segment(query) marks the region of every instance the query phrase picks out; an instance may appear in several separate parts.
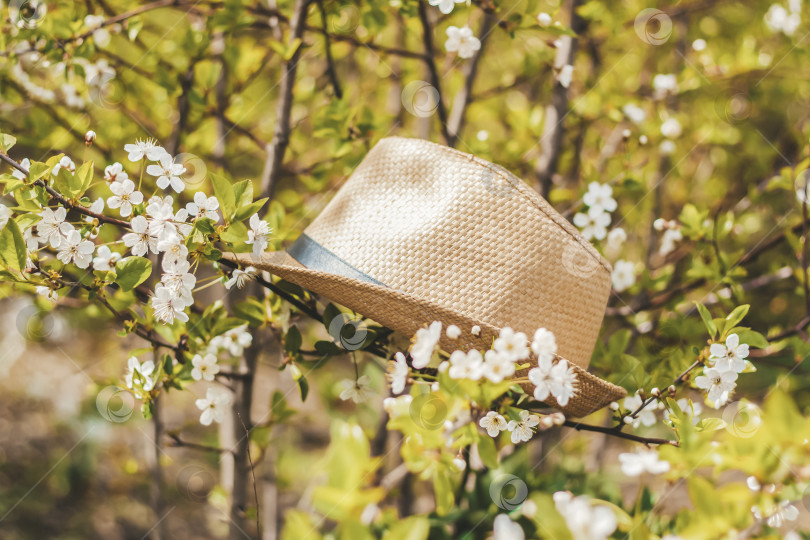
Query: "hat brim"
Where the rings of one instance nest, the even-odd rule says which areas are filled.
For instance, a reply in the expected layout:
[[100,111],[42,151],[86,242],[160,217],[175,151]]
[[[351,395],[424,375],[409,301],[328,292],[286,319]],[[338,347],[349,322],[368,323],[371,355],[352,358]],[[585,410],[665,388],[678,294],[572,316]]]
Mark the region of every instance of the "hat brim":
[[[433,321],[441,321],[444,326],[457,325],[462,331],[460,337],[452,341],[443,331],[439,345],[446,351],[475,349],[486,350],[490,348],[500,329],[494,326],[428,300],[390,288],[361,280],[312,269],[304,266],[286,252],[279,251],[264,254],[258,259],[250,253],[236,254],[223,254],[223,258],[243,267],[252,266],[280,277],[357,312],[386,327],[410,337]],[[544,402],[571,417],[584,417],[626,396],[626,390],[606,381],[569,362],[577,376],[576,393],[563,408],[552,398]],[[523,383],[523,387],[529,394],[533,394],[533,384]],[[482,329],[478,336],[473,336],[470,330],[474,326],[478,326]],[[516,373],[525,376],[527,368]]]

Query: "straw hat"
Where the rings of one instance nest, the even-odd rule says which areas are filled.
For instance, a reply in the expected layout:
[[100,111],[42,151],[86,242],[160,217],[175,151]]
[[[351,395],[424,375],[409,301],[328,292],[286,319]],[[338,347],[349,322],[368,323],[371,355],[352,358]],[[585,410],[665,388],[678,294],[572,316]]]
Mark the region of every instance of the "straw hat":
[[[611,286],[609,265],[575,228],[526,184],[502,168],[468,154],[422,140],[393,137],[380,140],[328,204],[287,252],[272,252],[255,259],[252,254],[227,255],[230,261],[263,269],[343,305],[387,327],[409,336],[434,321],[456,325],[462,330],[460,338],[451,341],[442,331],[440,346],[446,351],[490,348],[500,329],[507,326],[531,336],[542,326],[555,333],[559,356],[573,365],[577,376],[576,393],[562,411],[571,416],[584,416],[626,395],[625,390],[586,372],[600,328]],[[477,337],[471,333],[473,325],[482,329]],[[525,388],[531,393],[534,387],[527,382]]]

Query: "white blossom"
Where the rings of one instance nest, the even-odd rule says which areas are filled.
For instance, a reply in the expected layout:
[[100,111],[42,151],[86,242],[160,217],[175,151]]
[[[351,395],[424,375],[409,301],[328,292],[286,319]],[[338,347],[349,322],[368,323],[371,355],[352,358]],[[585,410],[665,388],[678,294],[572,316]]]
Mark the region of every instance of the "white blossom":
[[165,286],[158,285],[155,291],[155,295],[152,297],[151,302],[156,319],[167,324],[173,324],[175,319],[184,322],[188,321],[188,316],[184,311],[186,304],[184,300],[177,296],[176,292]]
[[116,162],[111,165],[105,166],[104,177],[105,181],[110,183],[115,182],[121,182],[128,179],[128,174],[124,171],[121,163]]
[[433,321],[428,328],[422,328],[417,331],[413,339],[413,344],[410,351],[412,359],[412,366],[416,369],[421,369],[425,367],[429,364],[435,348],[441,336],[442,323],[438,321]]
[[0,204],[0,230],[4,229],[9,220],[12,216],[12,212],[5,204]]
[[255,278],[256,272],[256,268],[252,266],[249,266],[243,270],[237,268],[232,271],[230,279],[225,284],[225,289],[230,289],[235,286],[237,289],[241,289],[245,286],[247,282]]
[[211,387],[207,389],[206,398],[197,399],[195,403],[196,407],[202,411],[200,418],[200,424],[207,426],[214,422],[221,423],[224,418],[225,413],[232,400],[231,394],[227,391],[216,387]]
[[485,354],[485,360],[481,367],[482,375],[493,383],[499,383],[515,374],[515,363],[502,353],[494,350],[488,350]]
[[59,248],[64,239],[65,235],[73,229],[71,225],[65,222],[67,211],[64,207],[60,207],[55,210],[46,207],[42,209],[40,221],[36,225],[36,229],[41,242],[50,244],[52,248]]
[[657,74],[653,77],[652,84],[654,91],[654,96],[656,99],[660,99],[664,97],[668,94],[673,94],[677,93],[678,89],[677,77],[673,74]]
[[408,379],[409,371],[405,355],[401,352],[397,352],[395,355],[394,361],[389,364],[389,369],[388,371],[391,382],[391,389],[393,394],[397,395],[403,392]]
[[71,262],[80,268],[87,268],[91,263],[94,250],[94,245],[91,241],[83,239],[79,231],[71,230],[60,244],[58,249],[57,258],[65,264],[70,264]]
[[515,332],[511,327],[503,327],[499,333],[499,337],[495,339],[492,349],[504,356],[504,358],[514,362],[528,358],[529,354],[529,350],[527,340],[527,336],[521,332]]
[[440,12],[444,14],[448,14],[452,12],[454,7],[454,4],[459,3],[465,3],[467,0],[429,0],[429,4],[432,6],[437,6]]
[[148,392],[154,388],[154,381],[150,378],[155,368],[154,362],[150,360],[140,363],[137,358],[133,356],[128,359],[128,369],[125,377],[125,381],[128,388],[136,391],[136,396],[140,397],[139,389]]
[[669,228],[664,231],[662,236],[659,248],[659,253],[661,256],[665,256],[672,252],[676,249],[676,243],[682,240],[683,238],[680,228]]
[[47,297],[50,301],[54,302],[58,299],[58,295],[55,289],[53,289],[47,286],[36,286],[35,291],[38,295]]
[[[650,404],[639,412],[639,414],[631,421],[632,427],[637,428],[641,425],[648,426],[654,425],[657,421],[653,404]],[[625,397],[623,404],[625,409],[631,412],[634,412],[645,402],[638,392],[632,396]]]
[[452,339],[456,339],[461,335],[461,331],[459,327],[451,324],[452,325],[447,326],[446,330],[445,332],[448,338]]
[[186,260],[188,255],[188,247],[184,244],[183,239],[179,234],[169,234],[163,236],[163,238],[158,240],[157,245],[157,251],[163,254],[164,263]]
[[764,21],[769,30],[774,33],[780,32],[788,36],[793,36],[801,23],[800,4],[796,10],[792,7],[789,11],[779,4],[772,4],[769,8],[764,17]]
[[709,401],[713,403],[716,408],[726,403],[736,386],[737,373],[733,371],[723,371],[715,367],[707,367],[703,369],[703,374],[695,378],[695,383],[698,388],[707,391],[707,397]]
[[66,169],[69,173],[74,173],[76,169],[75,162],[67,156],[62,156],[59,161],[54,167],[52,171],[52,175],[57,175],[62,168]]
[[196,192],[194,195],[194,201],[187,204],[186,209],[188,213],[192,218],[208,217],[216,222],[219,218],[217,211],[219,208],[219,200],[214,196],[206,197],[205,193],[201,192]]
[[121,259],[121,254],[114,252],[112,252],[108,246],[102,245],[97,248],[95,256],[92,261],[93,268],[96,270],[105,271],[109,271],[113,269],[116,262]]
[[125,144],[124,149],[128,154],[129,161],[136,162],[141,160],[145,157],[151,161],[156,161],[160,159],[160,157],[167,153],[163,147],[157,145],[157,142],[153,139],[147,139],[145,140],[138,140],[133,144]]
[[634,104],[627,104],[622,108],[623,112],[628,119],[632,122],[637,125],[642,124],[646,118],[646,114],[644,110],[640,107]]
[[590,498],[584,495],[575,497],[569,492],[562,491],[554,493],[553,497],[557,510],[563,517],[570,531],[573,540],[607,540],[617,528],[617,521],[614,513],[607,507],[592,504]]
[[446,31],[448,38],[445,43],[446,52],[457,52],[460,58],[471,58],[481,47],[481,43],[478,38],[474,36],[472,30],[467,26],[460,28],[453,26],[449,26]]
[[532,428],[538,425],[540,420],[538,415],[531,414],[526,410],[520,410],[520,421],[510,420],[507,425],[507,430],[511,432],[510,438],[513,444],[517,444],[523,441],[528,441],[532,438],[533,434]]
[[590,208],[589,212],[596,214],[600,214],[603,212],[613,212],[617,207],[617,202],[612,196],[612,187],[607,184],[601,184],[597,182],[591,182],[588,187],[588,191],[583,196],[583,202]]
[[111,209],[120,208],[119,212],[122,217],[129,217],[132,213],[132,206],[143,203],[143,194],[135,189],[135,183],[128,179],[123,179],[125,180],[113,182],[110,186],[113,195],[107,199],[107,204]]
[[170,154],[165,152],[157,158],[158,164],[151,164],[146,169],[147,174],[157,177],[156,185],[161,189],[166,189],[170,186],[175,192],[180,193],[185,189],[185,184],[180,176],[187,171],[182,163],[176,163]]
[[340,399],[344,401],[351,400],[356,403],[364,402],[374,395],[373,391],[370,387],[370,376],[364,375],[355,380],[346,379],[340,382],[344,389],[340,395]]
[[654,450],[642,450],[632,453],[623,453],[618,456],[621,463],[621,469],[624,474],[631,477],[641,476],[644,472],[655,475],[669,471],[670,467],[670,463],[664,460],[659,459],[658,452]]
[[192,291],[196,283],[196,276],[190,272],[190,263],[185,260],[175,260],[170,262],[164,261],[163,266],[164,272],[161,279],[161,283],[172,291],[187,306],[193,304]]
[[250,230],[247,231],[248,237],[247,244],[253,244],[253,257],[260,257],[265,250],[268,244],[268,240],[271,230],[266,221],[260,220],[258,214],[253,214],[249,220]]
[[573,65],[567,64],[561,68],[559,72],[556,76],[558,82],[565,88],[569,88],[572,81],[573,73]]
[[537,20],[539,25],[543,27],[547,27],[551,25],[552,21],[551,15],[545,12],[542,12],[537,15]]
[[635,283],[635,266],[632,262],[624,260],[615,261],[611,275],[611,279],[613,287],[616,292],[620,292],[624,291],[630,287]]
[[720,343],[715,343],[710,346],[710,360],[714,360],[714,366],[721,371],[733,371],[740,374],[746,367],[746,359],[749,354],[749,346],[746,344],[740,344],[738,335],[734,333],[728,336],[724,345]]
[[552,332],[544,328],[538,328],[535,333],[531,345],[531,350],[536,355],[539,365],[543,365],[549,368],[557,352],[556,338]]
[[525,540],[525,534],[520,524],[511,520],[508,514],[499,514],[495,519],[493,525],[493,531],[492,540]]
[[146,255],[150,250],[154,253],[157,253],[157,239],[148,233],[148,222],[144,216],[136,216],[130,223],[130,228],[134,231],[126,234],[121,238],[126,246],[130,248],[133,255],[140,256]]
[[607,234],[607,226],[611,223],[611,218],[610,214],[605,212],[597,213],[593,213],[589,211],[588,213],[579,212],[575,214],[573,222],[581,231],[581,233],[585,239],[590,240],[594,239],[599,240],[603,240]]
[[[12,168],[12,173],[11,171],[12,176],[19,180],[26,180],[26,175],[20,171],[16,168]],[[20,163],[21,167],[25,169],[30,171],[30,158],[24,158]]]
[[454,351],[449,357],[450,366],[448,370],[448,375],[454,379],[462,379],[479,380],[483,374],[483,357],[479,351],[474,349],[467,352],[459,351]]
[[663,136],[670,139],[675,139],[679,137],[682,133],[682,128],[680,122],[675,118],[670,117],[661,124],[660,131]]
[[252,343],[252,334],[247,330],[247,326],[245,325],[230,330],[221,335],[212,338],[207,349],[210,352],[215,353],[224,348],[232,357],[241,357],[245,348],[249,347]]
[[505,431],[507,428],[507,422],[503,416],[495,411],[489,411],[486,416],[482,417],[479,422],[480,426],[485,429],[490,437],[497,437],[501,431]]
[[197,354],[192,359],[192,365],[191,376],[196,381],[204,380],[209,381],[213,381],[216,375],[220,370],[216,357],[212,354],[201,355]]

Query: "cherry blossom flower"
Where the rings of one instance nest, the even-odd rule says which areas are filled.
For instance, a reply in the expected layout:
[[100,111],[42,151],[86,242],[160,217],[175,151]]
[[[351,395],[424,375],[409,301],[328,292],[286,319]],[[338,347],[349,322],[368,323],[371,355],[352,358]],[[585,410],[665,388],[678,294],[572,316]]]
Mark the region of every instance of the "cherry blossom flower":
[[554,493],[553,498],[557,510],[563,517],[570,531],[573,540],[607,540],[617,528],[617,521],[615,515],[608,507],[592,504],[590,498],[585,495],[575,497],[569,492],[562,491]]
[[140,256],[145,256],[150,249],[153,253],[157,253],[157,239],[148,233],[148,222],[144,216],[137,216],[130,221],[130,228],[134,231],[126,234],[121,238],[126,246],[130,248],[133,255]]
[[622,109],[623,112],[628,119],[635,124],[638,125],[642,124],[646,118],[646,114],[644,110],[640,107],[634,104],[626,104]]
[[617,202],[612,196],[612,187],[607,184],[601,184],[597,182],[591,182],[588,187],[588,191],[583,196],[583,201],[594,213],[599,214],[603,212],[613,212],[617,207]]
[[200,418],[200,424],[207,426],[213,422],[221,423],[224,418],[225,413],[232,400],[231,394],[226,390],[214,387],[207,388],[206,398],[197,399],[195,403],[196,407],[202,411]]
[[42,209],[40,221],[36,225],[36,229],[41,242],[50,244],[52,248],[59,248],[64,239],[65,235],[74,228],[68,223],[65,223],[67,212],[66,208],[60,207],[55,210],[46,207]]
[[92,265],[95,270],[105,271],[109,271],[113,269],[116,262],[121,259],[121,254],[114,252],[112,252],[108,246],[102,245],[97,248],[96,255],[92,260]]
[[148,227],[149,233],[160,240],[164,240],[178,235],[178,230],[174,223],[175,217],[173,206],[173,200],[171,196],[167,196],[163,198],[155,196],[150,198],[146,207],[146,213],[149,222]]
[[749,346],[746,344],[740,344],[738,335],[734,333],[728,336],[724,345],[719,343],[715,343],[710,346],[710,360],[714,360],[714,366],[721,371],[733,371],[740,374],[746,367],[746,359],[749,354]]
[[72,230],[67,235],[63,242],[61,242],[58,249],[57,258],[65,264],[70,264],[71,262],[80,268],[87,268],[91,263],[94,250],[94,245],[91,241],[83,239],[78,231]]
[[171,234],[169,235],[164,235],[163,239],[158,240],[157,245],[157,251],[163,254],[164,263],[187,260],[188,254],[188,249],[180,235],[176,234]]
[[429,364],[435,348],[441,336],[442,323],[438,321],[433,321],[428,328],[419,329],[415,334],[410,352],[412,359],[412,366],[416,369],[421,369],[425,367]]
[[585,213],[579,212],[575,214],[573,222],[581,231],[581,233],[585,239],[590,240],[594,239],[599,240],[603,240],[607,234],[607,227],[611,221],[610,214],[605,212],[599,213]]
[[[631,420],[630,424],[635,428],[637,428],[641,425],[646,426],[653,426],[657,421],[654,404],[650,404],[639,412],[637,416]],[[626,397],[623,402],[624,408],[632,413],[636,411],[643,403],[644,401],[638,392],[635,395]]]
[[665,137],[671,139],[675,139],[679,137],[682,133],[682,128],[680,124],[677,119],[673,118],[669,118],[663,122],[660,128],[661,134]]
[[249,220],[250,230],[247,231],[248,237],[246,244],[253,244],[253,257],[260,257],[265,250],[268,244],[268,240],[271,230],[266,221],[260,220],[258,214],[253,214]]
[[573,73],[573,65],[568,64],[563,66],[557,74],[556,78],[560,85],[568,89],[572,81]]
[[340,382],[344,389],[340,395],[340,399],[344,401],[351,400],[355,403],[365,402],[373,396],[374,392],[370,387],[370,376],[364,375],[355,380],[346,379]]
[[538,328],[535,333],[530,347],[538,359],[538,364],[546,366],[550,368],[553,360],[557,352],[556,338],[552,332],[544,328]]
[[395,355],[394,361],[389,364],[388,374],[391,381],[391,389],[393,394],[397,395],[403,393],[409,374],[409,368],[405,356],[402,352],[397,352]]
[[715,367],[708,367],[703,369],[703,374],[695,378],[695,383],[698,388],[707,391],[707,397],[710,402],[713,402],[715,408],[719,407],[727,402],[731,393],[737,387],[735,382],[738,377],[737,373],[733,371],[723,371]]
[[213,381],[216,375],[220,370],[216,357],[212,354],[207,354],[204,356],[197,354],[192,359],[192,365],[191,376],[196,381],[204,380],[209,381]]
[[467,0],[429,0],[429,4],[432,6],[437,6],[440,12],[444,14],[448,14],[452,12],[454,7],[454,4],[459,3],[465,3]]
[[256,268],[252,266],[249,266],[243,270],[237,268],[232,271],[230,279],[225,284],[225,288],[230,290],[234,285],[238,289],[242,289],[247,283],[249,281],[255,278],[256,272]]
[[143,194],[139,191],[135,190],[135,183],[127,178],[119,182],[113,182],[110,186],[113,195],[107,199],[107,204],[111,209],[120,208],[119,212],[122,217],[129,217],[132,213],[132,206],[143,203]]
[[511,327],[505,327],[500,330],[499,337],[495,339],[492,349],[503,355],[507,359],[514,362],[528,358],[529,354],[529,350],[527,342],[527,336],[521,332],[515,332]]
[[635,283],[635,266],[632,262],[624,260],[619,260],[614,263],[611,275],[612,286],[616,292],[620,292],[624,291],[630,287]]
[[661,99],[669,94],[676,94],[678,91],[677,77],[673,74],[656,74],[653,78],[652,85],[654,90],[653,94],[656,99]]
[[676,243],[682,240],[683,238],[680,228],[667,228],[662,236],[659,248],[659,253],[661,256],[665,256],[672,252],[676,249]]
[[561,360],[552,366],[546,363],[540,364],[529,371],[528,376],[529,380],[535,385],[534,396],[538,401],[545,401],[552,395],[560,406],[565,406],[568,402],[575,392],[574,384],[576,380],[576,376],[573,368],[569,366],[566,360]]
[[85,24],[92,33],[93,38],[97,46],[101,47],[105,47],[109,44],[111,37],[109,30],[102,26],[105,21],[104,16],[94,15],[93,14],[85,16],[84,21]]
[[187,171],[182,163],[175,163],[173,157],[169,154],[164,152],[157,160],[158,164],[151,164],[146,169],[147,174],[157,177],[156,185],[161,189],[166,189],[170,186],[175,192],[180,193],[185,189],[185,184],[180,176]]
[[152,297],[151,302],[154,312],[155,318],[167,324],[173,324],[175,319],[184,322],[188,321],[188,316],[184,311],[187,304],[184,300],[177,296],[176,292],[165,286],[159,284],[155,291],[155,295]]
[[446,31],[448,38],[445,43],[446,52],[457,52],[460,58],[470,58],[481,48],[481,44],[478,38],[474,36],[472,30],[467,26],[460,28],[453,26],[449,26]]
[[54,302],[58,299],[58,295],[55,289],[48,286],[36,286],[35,289],[36,294],[40,296],[44,296],[50,301]]
[[187,213],[193,218],[208,217],[216,222],[220,219],[217,211],[219,208],[219,202],[215,196],[206,197],[205,193],[201,192],[196,192],[194,195],[194,202],[189,202],[186,206]]
[[124,171],[121,163],[116,162],[111,165],[105,167],[104,176],[105,181],[110,183],[117,182],[121,182],[128,179],[128,174]]
[[501,431],[505,431],[507,428],[507,422],[503,416],[495,411],[489,411],[486,416],[482,417],[479,422],[479,425],[486,430],[488,435],[493,438],[498,436]]
[[479,351],[473,349],[467,352],[459,351],[455,351],[451,354],[449,359],[450,365],[448,372],[449,376],[454,379],[462,379],[479,380],[483,374],[483,357]]
[[125,144],[124,149],[128,154],[129,161],[136,162],[140,161],[145,157],[151,161],[158,161],[162,155],[167,154],[164,148],[157,145],[157,142],[153,139],[146,139],[144,140],[138,140],[133,144]]
[[[26,180],[26,175],[22,172],[15,168],[13,168],[11,173],[13,177],[19,180]],[[21,167],[25,169],[30,171],[30,158],[25,158],[20,161]]]
[[552,21],[551,15],[545,12],[542,12],[537,15],[537,20],[539,25],[543,27],[547,27],[551,25]]
[[479,325],[473,325],[471,329],[471,334],[475,336],[479,336],[481,332],[481,329]]
[[525,540],[525,534],[520,524],[514,521],[506,514],[499,514],[495,519],[493,525],[493,531],[492,540]]
[[136,391],[136,396],[140,398],[140,392],[137,392],[138,389],[148,392],[154,388],[154,382],[150,377],[155,368],[154,362],[150,360],[140,363],[137,358],[133,356],[128,359],[128,369],[125,377],[125,381],[128,388]]
[[510,438],[513,444],[517,444],[522,441],[528,441],[532,438],[533,434],[532,428],[538,425],[540,420],[538,415],[531,414],[526,410],[520,410],[520,421],[510,420],[507,425],[507,430],[511,432]]
[[790,12],[781,5],[775,3],[770,6],[764,17],[764,21],[769,30],[773,33],[782,33],[787,36],[793,36],[801,23],[801,5],[799,2],[796,10],[791,3],[790,7]]
[[485,360],[481,367],[483,376],[494,383],[499,383],[515,374],[515,363],[499,352],[494,350],[488,350],[485,354]]
[[76,169],[75,162],[67,156],[63,156],[57,163],[54,167],[52,171],[52,175],[56,176],[63,167],[70,173],[74,173]]
[[630,477],[636,477],[642,475],[644,472],[655,475],[669,471],[670,467],[670,463],[659,459],[658,452],[654,450],[642,450],[632,453],[623,453],[618,456],[621,463],[621,469],[624,474]]
[[0,204],[0,231],[5,227],[12,215],[12,211],[4,204]]

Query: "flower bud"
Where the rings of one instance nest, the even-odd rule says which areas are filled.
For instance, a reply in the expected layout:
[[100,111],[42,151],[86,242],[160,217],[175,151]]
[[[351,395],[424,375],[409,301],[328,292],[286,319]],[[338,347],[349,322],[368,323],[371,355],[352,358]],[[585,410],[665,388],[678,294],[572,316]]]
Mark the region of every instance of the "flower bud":
[[655,387],[651,390],[651,395],[654,397],[659,398],[661,397],[661,393],[659,388]]
[[673,385],[670,385],[668,389],[669,393],[671,397],[674,397],[676,393],[677,388]]
[[95,142],[96,138],[96,134],[94,131],[90,130],[86,132],[85,137],[85,142],[86,146],[90,146]]

